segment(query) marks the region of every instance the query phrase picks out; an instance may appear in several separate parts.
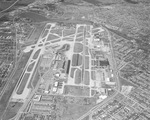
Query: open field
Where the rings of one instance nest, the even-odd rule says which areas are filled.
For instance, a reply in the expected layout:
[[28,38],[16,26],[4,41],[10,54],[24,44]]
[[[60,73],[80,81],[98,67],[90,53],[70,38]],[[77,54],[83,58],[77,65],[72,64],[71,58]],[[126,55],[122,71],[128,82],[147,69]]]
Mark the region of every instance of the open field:
[[6,89],[0,100],[0,117],[1,117],[3,113],[6,108],[7,104],[12,93],[21,75],[28,60],[32,52],[31,50],[30,52],[24,53],[23,54],[21,58],[18,63],[16,70],[14,74],[10,80]]
[[73,54],[72,59],[72,66],[78,66],[82,65],[82,56],[79,54]]
[[84,87],[76,86],[69,85],[65,85],[64,88],[64,94],[67,95],[80,96],[89,96],[90,91],[89,87],[85,87],[84,85]]
[[3,120],[8,120],[14,117],[18,112],[21,107],[22,107],[23,103],[19,102],[10,102],[3,116]]
[[81,82],[82,77],[81,72],[80,68],[79,70],[78,68],[75,72],[75,84],[80,84]]
[[89,71],[85,71],[84,76],[84,83],[85,85],[89,85],[90,81],[90,78]]
[[83,50],[83,44],[81,43],[75,43],[74,46],[74,52],[77,53],[81,53]]
[[29,77],[31,73],[25,73],[19,86],[19,88],[18,88],[16,93],[20,95],[20,93],[21,95],[25,87]]

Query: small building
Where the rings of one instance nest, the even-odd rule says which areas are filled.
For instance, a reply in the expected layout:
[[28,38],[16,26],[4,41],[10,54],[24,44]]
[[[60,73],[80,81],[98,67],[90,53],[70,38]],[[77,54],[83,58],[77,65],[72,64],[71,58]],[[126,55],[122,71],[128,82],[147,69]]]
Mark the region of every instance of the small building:
[[43,92],[47,94],[50,92],[46,90]]
[[35,95],[33,99],[33,101],[40,101],[41,97],[41,95]]
[[57,87],[53,87],[53,92],[57,92]]
[[54,85],[56,88],[58,86],[58,82],[55,82]]

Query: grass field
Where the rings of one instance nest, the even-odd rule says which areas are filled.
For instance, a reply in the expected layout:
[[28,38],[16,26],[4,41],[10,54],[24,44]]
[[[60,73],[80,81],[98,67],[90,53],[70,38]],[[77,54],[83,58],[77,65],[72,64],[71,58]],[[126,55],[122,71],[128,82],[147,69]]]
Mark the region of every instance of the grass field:
[[89,55],[89,49],[86,45],[85,48],[85,55]]
[[91,96],[94,96],[95,95],[97,91],[95,90],[91,90]]
[[89,85],[90,83],[90,78],[89,71],[85,71],[84,76],[84,83],[85,85]]
[[[29,84],[28,84],[28,88],[30,88],[33,89],[33,87],[35,88],[40,78],[40,76],[38,72],[35,73],[34,77],[31,79],[31,81],[29,82]],[[32,86],[34,86],[32,87]]]
[[37,84],[40,79],[39,71],[38,73],[37,71],[32,82],[33,87],[35,88]]
[[44,16],[40,15],[36,13],[30,12],[23,12],[25,13],[21,13],[19,16],[23,18],[29,18],[34,22],[42,22],[50,20]]
[[48,24],[46,27],[46,29],[50,29],[51,28],[51,24]]
[[83,32],[84,28],[84,26],[80,26],[77,31],[77,33]]
[[86,117],[81,120],[90,120],[90,118],[91,117],[87,116]]
[[67,29],[69,30],[66,29],[64,30],[63,31],[63,36],[66,37],[64,36],[74,35],[75,33],[75,29]]
[[73,52],[77,53],[81,53],[83,50],[83,44],[81,43],[76,43],[74,44],[74,48]]
[[37,59],[37,57],[38,57],[41,50],[40,48],[39,50],[37,50],[34,54],[33,59]]
[[79,37],[75,39],[75,41],[80,42],[84,41],[83,40],[83,37]]
[[25,87],[27,82],[30,75],[30,73],[25,73],[19,86],[19,88],[18,88],[16,93],[20,95],[20,93],[21,95]]
[[76,86],[69,85],[65,85],[64,87],[64,91],[63,91],[65,95],[69,95],[78,96],[89,96],[90,91],[89,87],[85,87],[84,85],[84,87]]
[[62,30],[64,29],[54,29],[49,32],[54,33],[58,35],[58,36],[62,36]]
[[81,70],[79,69],[78,68],[75,72],[75,84],[80,84],[82,79],[81,76],[82,78],[81,74]]
[[70,77],[73,78],[74,78],[74,74],[76,73],[74,73],[77,68],[71,68]]
[[28,39],[28,40],[24,42],[27,44],[34,44],[39,38],[41,34],[41,33],[43,30],[45,26],[46,25],[42,23],[38,24],[40,23],[36,24],[36,25],[35,29],[31,35]]
[[85,56],[85,69],[89,69],[89,56]]
[[65,37],[61,40],[64,41],[73,41],[73,38],[69,37]]
[[51,41],[51,43],[55,43],[61,41],[61,39],[57,39],[59,40],[55,40]]
[[82,65],[82,56],[79,54],[73,54],[72,59],[72,66],[78,66]]
[[[34,86],[34,89],[40,79],[39,68],[39,64],[41,63],[41,59],[40,58],[36,66],[34,72],[33,70],[34,74],[33,72],[32,77],[27,87],[33,89]],[[32,86],[33,86],[33,87],[32,88]]]
[[18,64],[15,72],[11,79],[9,81],[8,86],[7,86],[5,91],[3,95],[1,96],[0,103],[0,118],[1,118],[3,113],[6,108],[7,104],[12,93],[20,77],[22,72],[23,72],[25,66],[32,52],[31,50],[30,52],[24,53],[23,54],[21,58],[18,62]]
[[96,80],[96,72],[95,71],[91,71],[91,78],[92,80]]
[[85,36],[84,35],[84,33],[80,33],[76,35],[77,38]]
[[68,41],[74,41],[73,37],[72,39],[65,40]]
[[59,37],[55,35],[51,34],[49,34],[47,40],[48,41],[55,40],[53,39],[58,39]]
[[99,32],[100,29],[96,29],[92,30],[92,32],[93,34]]
[[35,62],[34,62],[30,64],[27,69],[28,72],[31,72],[34,66]]
[[49,30],[45,30],[43,34],[42,33],[42,38],[46,37],[47,33],[48,35]]
[[8,120],[14,117],[18,112],[21,107],[22,107],[23,103],[19,102],[10,102],[6,110],[6,111],[3,116],[2,120]]
[[[22,0],[21,2],[21,0],[18,2],[8,10],[6,11],[8,12],[13,10],[17,8],[17,7],[26,6],[31,3],[35,1],[36,0]],[[16,0],[10,0],[7,2],[4,1],[6,0],[1,0],[0,3],[0,11],[4,10],[11,6]],[[22,2],[23,1],[25,2]]]

